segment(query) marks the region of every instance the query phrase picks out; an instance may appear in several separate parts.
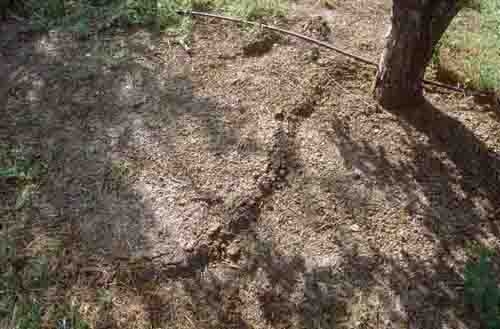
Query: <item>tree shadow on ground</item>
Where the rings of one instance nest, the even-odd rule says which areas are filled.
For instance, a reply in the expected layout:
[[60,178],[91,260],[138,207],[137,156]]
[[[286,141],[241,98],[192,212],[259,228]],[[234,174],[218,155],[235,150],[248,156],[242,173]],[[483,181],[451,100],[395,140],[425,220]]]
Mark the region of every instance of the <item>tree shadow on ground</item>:
[[[195,95],[188,70],[189,60],[175,52],[172,61],[155,70],[143,42],[122,42],[111,50],[132,49],[143,55],[139,62],[125,56],[101,61],[85,54],[97,48],[79,46],[77,54],[58,55],[58,48],[45,48],[49,53],[40,53],[39,45],[51,39],[26,40],[22,49],[6,49],[6,57],[13,58],[23,51],[29,60],[24,65],[27,75],[12,88],[2,110],[5,118],[0,125],[1,140],[10,145],[29,145],[33,153],[48,165],[48,173],[27,213],[26,229],[33,230],[25,243],[42,234],[64,241],[63,257],[56,257],[53,267],[57,289],[51,302],[65,302],[79,289],[88,290],[82,300],[96,300],[99,289],[118,289],[126,296],[138,298],[148,324],[209,328],[250,328],[249,318],[263,319],[267,325],[274,327],[330,328],[348,326],[353,313],[359,320],[368,313],[377,313],[380,305],[394,311],[393,322],[410,327],[434,328],[446,325],[459,327],[462,322],[469,328],[478,328],[473,316],[463,305],[461,274],[448,263],[453,251],[464,249],[469,241],[486,246],[483,238],[486,233],[498,239],[498,218],[488,217],[499,203],[499,159],[463,124],[430,105],[396,113],[402,126],[419,131],[429,138],[427,143],[414,141],[415,158],[405,163],[396,164],[388,160],[383,148],[374,148],[369,141],[355,141],[342,121],[334,118],[330,142],[337,146],[345,162],[358,169],[381,190],[399,187],[408,201],[407,210],[442,245],[443,257],[431,265],[406,256],[407,268],[384,256],[374,245],[370,256],[359,254],[352,244],[336,241],[342,254],[337,263],[324,266],[298,256],[283,255],[270,242],[257,237],[249,226],[238,232],[247,242],[241,261],[229,266],[220,259],[211,260],[208,249],[198,248],[179,257],[185,247],[180,245],[177,234],[183,231],[168,230],[157,240],[150,237],[158,205],[144,198],[144,190],[138,190],[133,183],[144,163],[132,164],[138,159],[173,158],[174,167],[163,180],[182,180],[191,175],[190,163],[176,159],[176,138],[188,140],[197,132],[209,150],[218,156],[234,149],[238,141],[238,130],[227,126],[215,100]],[[397,296],[396,303],[387,291],[368,309],[354,309],[352,303],[354,297],[378,295],[373,290],[383,282],[380,276],[390,278],[389,292]],[[164,257],[180,261],[169,265],[167,259],[137,258],[137,253],[156,253],[155,242],[170,239],[163,247],[176,250]],[[120,322],[104,309],[97,309],[100,327],[125,327],[132,317]],[[357,206],[364,207],[363,198],[350,199],[353,216]],[[453,171],[443,164],[443,153],[453,162]],[[251,301],[255,304],[255,315],[244,314]],[[175,194],[180,190],[175,187],[160,192]],[[154,171],[148,179],[161,181]],[[196,183],[189,181],[190,188],[197,190]],[[385,327],[381,320],[374,328]]]
[[[168,225],[159,227],[157,209],[135,184],[148,158],[175,156],[175,140],[180,132],[176,130],[182,121],[185,129],[195,129],[208,150],[219,155],[225,153],[227,144],[234,148],[238,132],[224,124],[223,111],[214,111],[219,106],[209,99],[195,96],[188,72],[180,72],[176,66],[187,67],[174,56],[171,63],[153,63],[145,41],[122,36],[105,35],[100,39],[78,42],[66,33],[30,35],[17,31],[17,37],[5,41],[0,59],[1,71],[6,78],[0,87],[2,121],[0,125],[0,139],[6,148],[22,150],[24,156],[42,164],[47,169],[36,182],[36,189],[31,196],[31,203],[19,211],[14,211],[16,200],[16,180],[0,180],[3,210],[13,215],[2,219],[2,228],[21,234],[14,242],[20,254],[29,257],[48,257],[52,288],[43,298],[53,304],[64,304],[77,295],[82,303],[95,304],[100,289],[109,289],[124,263],[132,259],[157,253],[156,240],[151,240],[151,234],[161,232],[162,246],[171,251],[163,257],[167,260],[180,260],[188,264],[176,272],[200,270],[199,261],[186,258],[177,232],[171,232]],[[157,177],[159,186],[164,178],[173,183],[191,166],[187,163],[177,163],[182,168],[168,177]],[[96,323],[120,327],[103,310],[94,310],[104,319],[97,319]],[[151,154],[150,140],[160,144],[163,154]],[[58,241],[58,250],[47,250],[44,241]],[[175,193],[175,186],[166,186],[166,192]],[[18,28],[15,24],[1,29]],[[141,278],[144,282],[152,280],[146,276]],[[190,216],[189,208],[183,216]],[[151,36],[145,32],[141,36]]]
[[[440,327],[446,324],[455,327],[477,328],[476,316],[464,305],[462,269],[464,265],[463,253],[472,246],[498,250],[499,224],[497,209],[500,199],[500,156],[491,150],[462,123],[446,114],[427,102],[420,107],[394,111],[399,123],[411,137],[415,130],[425,135],[426,139],[409,138],[411,142],[412,158],[398,163],[391,161],[382,147],[374,147],[372,141],[353,139],[346,124],[334,118],[331,140],[338,148],[348,166],[357,168],[368,181],[382,191],[398,189],[404,195],[402,199],[395,194],[395,204],[403,203],[410,219],[426,228],[429,238],[438,242],[440,247],[439,254],[431,264],[424,263],[402,252],[407,267],[403,268],[398,262],[388,259],[382,261],[381,265],[391,269],[386,275],[391,278],[391,289],[401,295],[400,301],[406,322],[420,328]],[[386,258],[378,251],[378,246],[372,246],[373,254],[380,259]],[[425,310],[430,307],[435,310]]]

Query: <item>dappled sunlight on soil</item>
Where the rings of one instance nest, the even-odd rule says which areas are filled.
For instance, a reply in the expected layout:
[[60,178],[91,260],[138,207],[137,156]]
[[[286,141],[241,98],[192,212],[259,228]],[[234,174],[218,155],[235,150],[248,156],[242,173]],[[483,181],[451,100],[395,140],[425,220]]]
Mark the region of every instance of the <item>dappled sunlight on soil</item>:
[[[9,77],[7,99],[1,99],[0,143],[27,148],[46,169],[26,205],[16,212],[4,212],[20,237],[16,242],[21,254],[32,257],[46,254],[51,281],[43,302],[74,304],[93,328],[429,328],[479,328],[476,314],[463,304],[463,270],[470,244],[499,251],[500,157],[500,122],[487,111],[471,111],[481,106],[461,96],[429,92],[427,105],[392,113],[378,107],[369,97],[372,70],[323,50],[314,57],[309,45],[286,37],[272,38],[225,23],[202,20],[194,24],[191,56],[170,37],[140,30],[127,33],[103,34],[91,40],[72,40],[70,35],[33,36],[7,42],[1,54]],[[355,45],[354,31],[365,30],[364,37],[382,39],[384,27],[367,28],[368,16],[361,16],[361,25],[332,31],[341,44]],[[3,208],[16,204],[14,183],[0,181]],[[242,49],[262,39],[274,42],[264,52],[248,57]],[[292,13],[291,28],[301,29],[309,2]],[[361,13],[387,14],[387,1],[373,1]],[[333,15],[351,11],[351,5],[341,1],[331,10]],[[373,40],[362,48],[376,55],[380,45]]]

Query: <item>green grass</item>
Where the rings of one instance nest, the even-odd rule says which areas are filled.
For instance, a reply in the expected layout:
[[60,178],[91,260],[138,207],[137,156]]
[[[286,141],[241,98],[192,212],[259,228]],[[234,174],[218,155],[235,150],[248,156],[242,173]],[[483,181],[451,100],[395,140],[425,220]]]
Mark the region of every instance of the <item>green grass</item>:
[[439,51],[439,64],[442,70],[447,72],[451,79],[468,87],[484,90],[500,90],[500,47],[500,0],[468,0],[465,7],[452,23],[442,40]]
[[41,176],[46,169],[46,165],[39,161],[32,155],[28,154],[31,152],[28,149],[20,147],[21,148],[9,148],[9,147],[0,145],[0,178],[15,178],[25,180],[33,180]]
[[178,16],[175,12],[179,10],[214,11],[220,12],[248,19],[257,19],[265,17],[277,17],[285,15],[287,7],[287,0],[158,0],[159,12],[159,17],[162,26],[168,25],[172,22],[177,25],[183,18]]
[[48,30],[62,27],[73,31],[82,36],[89,36],[97,30],[101,30],[114,24],[124,25],[131,24],[148,25],[170,30],[184,31],[190,27],[189,18],[180,16],[175,12],[182,10],[217,11],[249,19],[281,16],[286,13],[287,0],[47,0],[43,1],[35,0],[25,0],[22,5],[13,6],[10,10],[29,18],[29,23],[32,28],[39,30]]
[[124,160],[116,160],[111,163],[105,183],[106,188],[110,191],[119,191],[130,184],[131,177],[133,177],[137,170],[136,166],[131,162]]
[[69,303],[63,303],[55,305],[50,305],[44,302],[44,298],[49,290],[57,285],[57,269],[53,269],[55,273],[51,272],[49,264],[62,255],[62,244],[55,239],[43,238],[43,248],[34,252],[26,252],[21,240],[30,238],[30,234],[24,225],[8,225],[3,222],[0,228],[0,328],[31,329],[36,329],[48,324],[54,328],[71,328],[86,329],[90,327],[81,317],[76,306]]
[[30,150],[22,147],[14,148],[10,148],[6,146],[0,145],[0,179],[8,179],[15,180],[16,190],[16,200],[14,210],[19,210],[27,205],[33,192],[36,190],[38,184],[47,171],[47,165],[32,154]]
[[38,301],[37,295],[48,287],[48,271],[47,262],[44,257],[30,259],[28,260],[17,254],[18,251],[15,242],[8,236],[5,231],[0,231],[0,291],[2,291],[0,299],[0,327],[5,327],[9,324],[14,325],[13,328],[26,329],[40,328],[42,319],[41,308]]
[[479,315],[483,327],[489,329],[500,329],[500,289],[496,282],[496,277],[492,270],[491,258],[492,254],[489,250],[481,250],[476,253],[476,259],[471,259],[466,266],[464,276],[465,300],[466,304],[471,305]]
[[[49,264],[60,257],[62,245],[59,240],[46,236],[41,236],[39,232],[35,234],[30,230],[30,218],[26,216],[29,212],[28,206],[31,195],[45,176],[47,172],[47,166],[36,154],[31,148],[20,146],[9,146],[0,144],[0,182],[13,188],[12,193],[13,200],[12,205],[7,208],[0,208],[0,328],[31,329],[41,328],[47,314],[47,306],[43,301],[46,294],[50,287],[55,284],[50,274]],[[67,311],[50,317],[50,321],[56,328],[56,322],[61,318],[78,319]],[[73,320],[71,328],[89,328],[84,326],[76,327],[77,321]]]
[[[80,315],[77,307],[72,304],[65,302],[55,305],[51,305],[45,302],[45,298],[49,291],[58,285],[57,273],[58,269],[53,266],[61,256],[63,251],[63,245],[59,240],[30,232],[29,227],[21,220],[22,216],[15,216],[23,210],[16,210],[8,216],[1,216],[0,222],[0,328],[27,329],[36,329],[48,326],[52,328],[71,328],[86,329],[90,328]],[[34,244],[39,246],[33,250]]]
[[481,5],[481,69],[480,84],[487,88],[500,89],[500,17],[500,1],[496,0],[484,0]]

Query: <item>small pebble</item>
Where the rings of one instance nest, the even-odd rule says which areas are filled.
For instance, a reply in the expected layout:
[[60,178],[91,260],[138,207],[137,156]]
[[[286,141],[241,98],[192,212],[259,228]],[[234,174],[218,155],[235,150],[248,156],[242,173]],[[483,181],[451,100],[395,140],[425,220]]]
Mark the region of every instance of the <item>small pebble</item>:
[[350,226],[351,231],[355,232],[359,232],[360,230],[360,226],[356,224],[354,224]]

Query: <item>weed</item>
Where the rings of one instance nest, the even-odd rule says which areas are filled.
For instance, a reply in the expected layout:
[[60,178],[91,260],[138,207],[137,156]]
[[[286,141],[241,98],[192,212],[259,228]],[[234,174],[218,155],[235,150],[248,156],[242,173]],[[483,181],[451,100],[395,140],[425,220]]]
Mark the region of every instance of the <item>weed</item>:
[[22,180],[34,180],[42,175],[46,169],[46,165],[36,159],[33,158],[30,151],[23,148],[9,148],[0,146],[0,178],[14,178]]
[[113,161],[112,163],[111,174],[111,178],[118,183],[123,181],[129,178],[133,173],[134,172],[133,167],[131,163],[127,161]]
[[17,188],[16,189],[16,199],[14,209],[19,210],[28,204],[31,196],[37,188],[37,184],[47,171],[47,165],[35,156],[32,151],[26,148],[13,148],[0,145],[0,179],[6,179],[15,180]]
[[500,329],[500,289],[497,285],[495,276],[492,271],[491,260],[492,252],[482,249],[479,253],[478,259],[469,261],[466,266],[464,275],[465,279],[464,285],[465,289],[465,302],[473,307],[477,311],[484,326],[489,329]]
[[109,191],[120,191],[121,189],[129,184],[131,179],[135,174],[137,169],[134,164],[128,161],[124,160],[114,160],[111,164],[108,170],[104,184],[105,189]]
[[41,328],[42,320],[41,307],[36,303],[31,303],[27,304],[21,304],[14,309],[13,318],[16,324],[14,328],[19,329],[36,329]]
[[106,289],[99,289],[97,293],[97,297],[99,305],[104,309],[107,309],[111,307],[113,298],[111,291],[110,291]]

